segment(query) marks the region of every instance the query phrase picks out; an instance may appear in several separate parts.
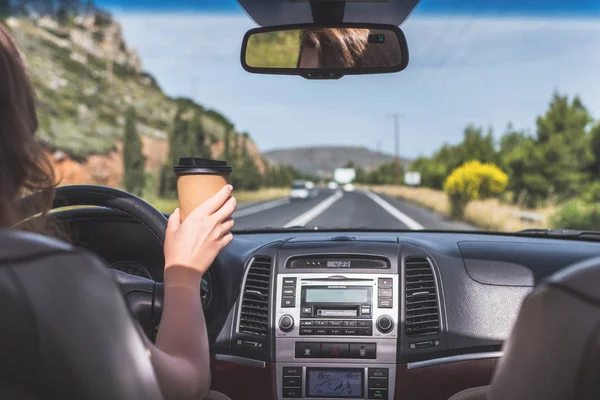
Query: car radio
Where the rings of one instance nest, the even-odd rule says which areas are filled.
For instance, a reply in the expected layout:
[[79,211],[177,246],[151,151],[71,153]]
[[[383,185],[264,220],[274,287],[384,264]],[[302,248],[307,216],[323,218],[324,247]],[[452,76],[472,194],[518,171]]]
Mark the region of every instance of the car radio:
[[396,333],[398,295],[394,295],[396,276],[390,275],[364,274],[333,275],[325,274],[306,274],[308,275],[280,276],[278,299],[278,336],[389,336],[394,337]]
[[354,273],[349,269],[324,272],[278,274],[275,319],[277,387],[279,399],[295,398],[300,399],[391,399],[394,393],[399,313],[399,275],[395,273]]

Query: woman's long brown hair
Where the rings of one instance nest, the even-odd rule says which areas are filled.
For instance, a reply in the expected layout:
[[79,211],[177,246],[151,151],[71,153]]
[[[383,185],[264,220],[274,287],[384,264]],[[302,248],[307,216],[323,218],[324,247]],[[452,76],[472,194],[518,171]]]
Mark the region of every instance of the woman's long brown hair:
[[[33,214],[37,214],[38,218],[31,219],[19,226],[21,229],[40,232],[45,230],[46,219],[54,198],[56,182],[52,166],[41,144],[36,140],[35,135],[38,128],[34,92],[27,74],[24,61],[6,26],[0,23],[0,227],[11,227]],[[31,210],[23,210],[20,204],[21,196],[37,192],[35,204],[30,204]]]
[[385,45],[368,46],[368,34],[376,32],[361,28],[322,28],[320,29],[306,29],[301,32],[300,43],[300,54],[298,58],[297,67],[299,67],[303,49],[308,48],[316,48],[320,56],[320,64],[322,68],[351,68],[389,66],[399,64],[400,52],[393,47],[394,41],[386,41]]

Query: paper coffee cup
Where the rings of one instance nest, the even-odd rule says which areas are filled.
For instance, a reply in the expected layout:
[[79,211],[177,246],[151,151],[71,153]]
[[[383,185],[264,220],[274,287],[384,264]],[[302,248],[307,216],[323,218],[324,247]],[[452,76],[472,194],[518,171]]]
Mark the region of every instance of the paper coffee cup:
[[225,161],[197,158],[180,158],[178,164],[174,166],[174,170],[177,177],[177,186],[180,212],[182,221],[195,209],[223,188],[229,182],[229,177],[233,170],[231,166]]

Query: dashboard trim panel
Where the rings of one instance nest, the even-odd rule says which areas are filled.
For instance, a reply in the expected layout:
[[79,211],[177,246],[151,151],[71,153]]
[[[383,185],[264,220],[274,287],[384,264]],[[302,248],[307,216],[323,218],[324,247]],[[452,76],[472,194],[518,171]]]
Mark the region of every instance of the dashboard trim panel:
[[496,358],[501,358],[503,354],[502,350],[497,352],[490,352],[474,353],[457,355],[445,357],[426,360],[414,362],[409,362],[407,365],[407,369],[415,369],[456,362],[477,360],[481,359]]
[[225,361],[245,365],[260,368],[265,368],[267,364],[263,361],[242,357],[238,356],[222,354],[215,354],[215,360],[221,361]]

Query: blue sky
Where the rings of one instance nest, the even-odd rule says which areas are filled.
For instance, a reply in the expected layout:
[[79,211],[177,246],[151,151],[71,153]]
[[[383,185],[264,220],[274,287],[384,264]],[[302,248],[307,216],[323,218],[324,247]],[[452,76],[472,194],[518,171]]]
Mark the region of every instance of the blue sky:
[[338,81],[308,81],[299,77],[254,75],[244,72],[238,60],[242,35],[255,25],[236,2],[227,0],[179,1],[105,1],[96,2],[111,10],[122,23],[126,41],[139,51],[145,69],[154,74],[165,91],[171,95],[193,96],[198,102],[223,113],[235,123],[238,130],[248,131],[262,150],[309,145],[359,145],[390,152],[393,148],[393,125],[389,113],[401,112],[401,155],[411,157],[429,154],[446,142],[455,143],[461,139],[463,127],[470,123],[493,127],[496,135],[500,135],[509,121],[519,128],[533,130],[536,116],[545,110],[553,91],[580,96],[595,117],[600,118],[600,0],[547,1],[515,0],[472,1],[468,0],[424,0],[402,26],[408,40],[411,57],[409,68],[398,74],[345,77]]

